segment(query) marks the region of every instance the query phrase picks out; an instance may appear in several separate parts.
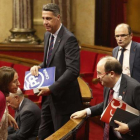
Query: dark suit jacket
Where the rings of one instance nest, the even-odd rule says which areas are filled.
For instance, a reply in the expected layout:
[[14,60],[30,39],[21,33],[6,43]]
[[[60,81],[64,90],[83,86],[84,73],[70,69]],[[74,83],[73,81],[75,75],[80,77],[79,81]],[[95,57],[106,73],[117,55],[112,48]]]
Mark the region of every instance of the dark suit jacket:
[[[134,108],[138,109],[139,111],[140,109],[140,84],[134,79],[126,75],[122,74],[121,84],[120,85],[119,96],[122,96],[122,100],[126,102],[128,104]],[[123,135],[122,134],[123,140],[136,140],[140,139],[140,117],[135,118],[137,119],[131,120],[128,124],[128,125],[134,136],[133,137],[127,134]],[[104,109],[106,108],[108,100],[109,92],[109,88],[106,88],[105,86],[104,91],[104,102],[101,103],[97,105],[90,108],[91,110],[91,114],[92,116],[101,115]]]
[[[129,65],[130,63],[130,71],[131,77],[135,79],[139,82],[140,82],[140,43],[134,42],[132,41],[130,52]],[[117,58],[118,53],[119,49],[119,46],[118,46],[114,48],[112,54],[113,52],[113,57]]]
[[[58,34],[51,57],[49,64],[49,67],[51,67],[55,66],[56,68],[55,83],[49,87],[51,91],[51,93],[49,97],[42,97],[45,98],[52,98],[55,108],[60,114],[70,114],[80,109],[81,109],[82,103],[81,96],[77,79],[78,75],[79,77],[80,61],[79,57],[80,57],[79,51],[79,47],[76,39],[74,35],[70,32],[62,25],[62,26]],[[43,68],[46,67],[46,59],[50,35],[49,31],[45,33],[44,48],[44,60],[42,64],[39,65]]]
[[36,140],[37,135],[38,137],[38,133],[41,117],[41,112],[39,107],[34,103],[30,100],[26,98],[25,98],[22,103],[19,111],[16,115],[15,118],[17,123],[19,127],[19,129],[15,131],[13,128],[9,127],[8,130],[8,140]]

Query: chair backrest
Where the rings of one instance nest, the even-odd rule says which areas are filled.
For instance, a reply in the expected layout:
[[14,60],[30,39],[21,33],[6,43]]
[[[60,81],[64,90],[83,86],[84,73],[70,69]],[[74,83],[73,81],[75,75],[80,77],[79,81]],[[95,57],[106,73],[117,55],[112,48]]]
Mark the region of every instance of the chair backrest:
[[132,40],[136,42],[139,42],[140,44],[140,37],[138,36],[133,36]]
[[98,53],[83,50],[81,50],[80,53],[80,73],[93,73],[95,69],[95,63],[93,62],[96,62],[97,54]]
[[5,66],[13,67],[14,64],[10,62],[2,61],[0,61],[0,67]]

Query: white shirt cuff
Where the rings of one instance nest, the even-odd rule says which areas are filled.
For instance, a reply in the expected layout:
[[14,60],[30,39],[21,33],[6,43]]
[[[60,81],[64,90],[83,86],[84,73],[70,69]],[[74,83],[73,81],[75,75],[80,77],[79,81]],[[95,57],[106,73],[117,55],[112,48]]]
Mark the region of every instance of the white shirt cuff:
[[87,113],[87,116],[90,116],[91,114],[91,110],[88,108],[85,109]]

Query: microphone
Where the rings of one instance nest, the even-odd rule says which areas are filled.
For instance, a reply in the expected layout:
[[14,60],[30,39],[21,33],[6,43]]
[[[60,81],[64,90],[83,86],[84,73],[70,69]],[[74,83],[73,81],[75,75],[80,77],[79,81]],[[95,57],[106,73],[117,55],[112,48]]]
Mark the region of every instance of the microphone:
[[93,85],[94,84],[98,84],[100,82],[100,78],[95,78],[93,79],[92,80]]

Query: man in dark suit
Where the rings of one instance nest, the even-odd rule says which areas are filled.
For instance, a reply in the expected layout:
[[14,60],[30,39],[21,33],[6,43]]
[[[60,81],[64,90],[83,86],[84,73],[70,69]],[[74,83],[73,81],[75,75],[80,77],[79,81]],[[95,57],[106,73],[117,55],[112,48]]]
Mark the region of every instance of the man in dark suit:
[[79,49],[78,43],[74,35],[63,26],[60,19],[60,11],[59,6],[53,3],[49,3],[51,4],[44,5],[43,8],[42,14],[43,22],[47,32],[45,33],[44,40],[44,59],[43,63],[38,66],[33,66],[30,71],[33,75],[37,76],[38,74],[38,69],[42,68],[51,67],[56,67],[55,79],[55,83],[48,87],[45,87],[39,88],[40,92],[39,92],[38,96],[43,96],[42,103],[41,124],[39,130],[39,140],[43,140],[57,130],[67,122],[70,118],[71,113],[72,113],[82,108],[82,103],[80,91],[78,83],[77,78],[79,75],[80,62]]
[[[119,61],[122,53],[122,50],[123,52],[122,65],[123,69],[123,73],[126,74],[131,77],[135,79],[139,82],[140,82],[140,64],[139,66],[140,58],[140,44],[136,42],[132,41],[132,37],[133,35],[130,26],[127,24],[122,23],[117,26],[115,30],[115,36],[118,46],[113,49],[113,56],[118,59]],[[124,49],[124,52],[123,50]]]
[[[124,74],[122,74],[122,68],[120,63],[114,58],[110,56],[108,56],[103,58],[98,62],[97,67],[97,78],[99,78],[101,83],[105,88],[104,89],[104,102],[81,111],[79,111],[71,115],[71,118],[79,118],[84,117],[88,115],[94,116],[101,115],[104,110],[108,104],[108,101],[110,97],[109,93],[111,89],[114,91],[113,96],[115,98],[119,98],[119,96],[121,96],[123,101],[124,101],[131,106],[136,109],[140,110],[140,84],[134,79]],[[140,138],[139,129],[140,131],[140,117],[136,117],[138,118],[132,120],[127,124],[120,122],[116,120],[115,123],[119,124],[117,128],[113,128],[111,126],[108,132],[109,138],[111,140],[116,140],[120,139],[127,140],[139,140]],[[106,133],[104,133],[104,140],[107,140]],[[105,123],[105,127],[104,132],[106,129],[107,123],[106,125]],[[131,135],[130,133],[131,131]]]
[[8,130],[8,140],[36,140],[36,138],[38,135],[39,126],[41,121],[41,111],[39,107],[34,103],[30,100],[26,98],[24,98],[24,95],[23,95],[21,90],[19,88],[16,94],[12,93],[10,93],[8,97],[6,97],[7,104],[16,111],[15,118],[16,122],[17,122],[19,129],[15,130],[13,127],[9,127]]

